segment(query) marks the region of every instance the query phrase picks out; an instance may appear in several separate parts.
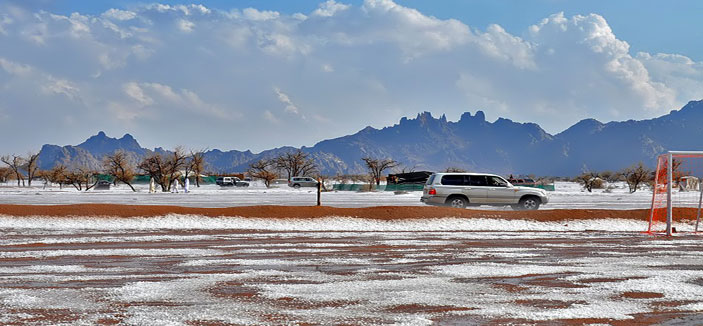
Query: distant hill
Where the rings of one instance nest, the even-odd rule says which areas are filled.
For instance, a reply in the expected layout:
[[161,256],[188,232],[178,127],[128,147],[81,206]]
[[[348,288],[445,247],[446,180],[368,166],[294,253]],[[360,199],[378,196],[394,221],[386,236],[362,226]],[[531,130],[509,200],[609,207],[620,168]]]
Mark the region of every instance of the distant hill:
[[[419,113],[414,119],[402,118],[398,124],[380,129],[367,127],[352,135],[322,141],[311,147],[301,147],[312,156],[325,174],[364,173],[361,157],[368,156],[393,158],[409,169],[438,171],[453,167],[504,174],[528,174],[562,176],[576,175],[585,170],[618,170],[640,161],[652,166],[656,156],[667,150],[703,150],[703,101],[692,101],[681,109],[672,111],[666,115],[650,120],[601,123],[593,119],[582,120],[559,134],[551,135],[535,123],[518,123],[502,117],[493,122],[486,121],[484,113],[479,111],[472,115],[467,112],[456,122],[447,121],[445,115],[435,119],[429,112]],[[135,161],[155,151],[162,152],[161,148],[151,150],[142,148],[129,133],[118,139],[109,137],[102,131],[81,144],[74,146],[43,145],[39,161],[40,168],[47,169],[58,163],[81,164],[98,167],[102,156],[120,149],[130,152]],[[204,154],[210,170],[218,172],[245,171],[251,162],[298,149],[291,147],[282,147],[257,153],[236,150],[224,151],[213,149]]]

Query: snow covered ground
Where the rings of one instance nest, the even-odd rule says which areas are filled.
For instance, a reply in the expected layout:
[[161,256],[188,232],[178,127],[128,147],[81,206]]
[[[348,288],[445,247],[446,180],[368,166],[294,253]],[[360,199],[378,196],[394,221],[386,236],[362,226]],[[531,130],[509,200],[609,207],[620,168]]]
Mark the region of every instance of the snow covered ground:
[[558,324],[608,324],[614,320],[627,322],[645,319],[662,323],[703,324],[703,242],[695,235],[661,238],[639,234],[645,223],[625,220],[587,221],[572,224],[513,221],[444,219],[399,221],[375,221],[332,217],[316,221],[168,216],[159,218],[124,219],[0,218],[0,324],[63,325],[297,325],[301,324],[402,325],[532,324],[549,321]]
[[[146,185],[136,185],[138,192],[134,193],[127,186],[121,185],[110,190],[80,192],[71,187],[65,187],[60,190],[57,186],[44,189],[40,185],[29,188],[16,187],[10,184],[0,185],[0,204],[25,204],[48,205],[83,203],[108,203],[150,205],[173,205],[197,207],[218,207],[264,205],[314,205],[316,201],[316,192],[311,188],[293,189],[284,185],[277,188],[268,189],[259,184],[255,184],[248,188],[224,188],[214,185],[205,185],[199,188],[193,187],[191,193],[161,193],[149,194]],[[643,188],[631,195],[624,183],[616,184],[613,190],[597,189],[590,193],[583,190],[578,184],[569,182],[556,182],[556,191],[549,193],[550,203],[542,209],[582,208],[587,209],[635,209],[650,208],[652,192]],[[420,201],[421,191],[396,194],[392,192],[366,192],[338,191],[322,193],[322,205],[341,207],[387,206],[400,205],[404,206],[423,205]],[[504,209],[498,208],[482,207],[486,209]]]
[[[703,324],[703,242],[698,234],[684,233],[672,238],[654,237],[639,233],[647,227],[644,221],[609,219],[545,222],[522,220],[466,219],[447,218],[388,221],[340,217],[313,219],[210,218],[201,216],[170,215],[146,218],[100,218],[16,217],[0,216],[0,325],[329,325],[338,324],[361,325],[476,325],[552,323],[566,325],[625,323],[646,320],[655,323]],[[286,188],[222,189],[216,186],[195,187],[190,194],[148,193],[142,185],[135,194],[125,187],[104,191],[79,192],[73,189],[20,188],[0,184],[0,204],[32,204],[108,203],[208,207],[248,205],[313,205],[315,192]],[[651,192],[642,190],[630,195],[623,184],[609,191],[584,192],[575,183],[557,183],[546,209],[567,208],[626,209],[650,207]],[[421,205],[419,191],[397,195],[391,192],[329,192],[322,195],[324,205],[351,207],[387,205]],[[679,231],[692,231],[693,225],[678,223]]]

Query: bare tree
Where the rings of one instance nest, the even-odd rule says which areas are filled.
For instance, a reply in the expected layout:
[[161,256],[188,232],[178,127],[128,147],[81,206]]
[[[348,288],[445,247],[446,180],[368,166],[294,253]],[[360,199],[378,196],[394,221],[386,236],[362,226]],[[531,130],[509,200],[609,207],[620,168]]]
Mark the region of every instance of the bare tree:
[[34,153],[30,152],[24,160],[25,164],[23,165],[23,169],[28,172],[27,173],[27,183],[30,188],[31,186],[32,180],[35,176],[36,173],[38,169],[37,160],[38,162],[39,153]]
[[251,164],[250,165],[248,172],[252,177],[263,180],[266,187],[269,188],[272,181],[279,177],[275,170],[276,163],[270,160],[263,159]]
[[11,169],[6,167],[0,167],[0,182],[5,183],[8,181],[8,177],[13,173]]
[[22,157],[12,154],[14,155],[6,155],[1,157],[0,160],[7,165],[12,171],[15,175],[19,187],[21,182],[22,186],[24,186],[24,176],[21,172],[22,167],[24,164],[24,160]]
[[394,168],[399,164],[397,162],[391,159],[380,159],[368,157],[361,158],[365,163],[369,171],[372,178],[376,185],[380,185],[380,181],[382,174],[384,170]]
[[600,178],[600,174],[597,172],[584,172],[575,179],[589,192],[593,192],[592,191],[593,188],[597,188],[599,183],[602,183],[602,179]]
[[97,182],[95,175],[98,173],[95,170],[85,166],[79,166],[68,172],[65,176],[66,182],[73,185],[76,189],[80,191],[84,190],[87,191],[91,189]]
[[162,192],[167,192],[170,185],[165,174],[165,165],[164,158],[159,153],[155,153],[151,155],[146,157],[139,163],[138,168],[140,169],[150,176],[154,181],[154,182],[162,187]]
[[629,192],[632,193],[636,192],[640,185],[645,183],[651,179],[652,171],[648,168],[641,162],[625,169],[619,173],[624,176],[629,188]]
[[189,165],[191,170],[195,176],[195,182],[197,187],[200,187],[200,183],[201,177],[205,168],[204,156],[205,150],[201,150],[195,152],[191,151],[190,156]]
[[276,168],[286,172],[288,180],[293,177],[309,175],[313,173],[318,169],[312,158],[309,158],[308,154],[299,150],[295,152],[290,152],[282,154],[274,159]]
[[604,171],[600,173],[600,176],[605,180],[610,183],[621,181],[623,177],[622,172],[623,171],[618,172],[612,171]]
[[171,187],[173,182],[179,177],[180,171],[185,167],[187,157],[184,153],[182,147],[177,147],[173,152],[166,155],[163,155],[156,153],[145,158],[137,167],[142,170],[154,179],[155,183],[159,184],[162,188],[162,192],[168,192]]
[[48,179],[50,183],[58,183],[61,190],[64,183],[67,183],[67,175],[68,171],[66,167],[62,164],[57,164],[50,170],[46,172]]
[[116,182],[119,181],[129,186],[135,193],[136,191],[131,183],[136,174],[135,168],[132,163],[128,159],[126,154],[123,150],[119,150],[110,155],[106,155],[103,161],[103,165],[105,173],[112,176]]

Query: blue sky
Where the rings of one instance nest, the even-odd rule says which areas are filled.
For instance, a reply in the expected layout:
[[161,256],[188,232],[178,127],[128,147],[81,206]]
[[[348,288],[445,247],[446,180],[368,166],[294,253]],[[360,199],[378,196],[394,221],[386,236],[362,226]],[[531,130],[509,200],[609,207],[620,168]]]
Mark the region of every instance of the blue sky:
[[34,127],[33,136],[6,143],[0,151],[21,153],[38,149],[43,143],[76,144],[100,130],[117,137],[129,132],[145,146],[234,149],[259,151],[280,146],[311,146],[321,140],[351,134],[369,125],[379,129],[426,110],[456,121],[463,112],[484,111],[488,122],[503,117],[520,122],[535,122],[554,135],[584,118],[595,118],[602,121],[654,118],[703,97],[703,33],[700,21],[703,11],[703,1],[473,1],[365,0],[343,1],[164,1],[160,2],[100,1],[0,0],[0,137],[7,139],[26,130],[29,116]]

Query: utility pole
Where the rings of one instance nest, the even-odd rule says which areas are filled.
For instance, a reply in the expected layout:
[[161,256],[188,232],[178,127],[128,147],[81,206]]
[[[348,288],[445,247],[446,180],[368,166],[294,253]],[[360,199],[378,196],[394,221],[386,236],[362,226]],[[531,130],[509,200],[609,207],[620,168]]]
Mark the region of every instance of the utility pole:
[[317,178],[317,206],[321,206],[321,197],[322,183],[320,178]]

